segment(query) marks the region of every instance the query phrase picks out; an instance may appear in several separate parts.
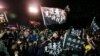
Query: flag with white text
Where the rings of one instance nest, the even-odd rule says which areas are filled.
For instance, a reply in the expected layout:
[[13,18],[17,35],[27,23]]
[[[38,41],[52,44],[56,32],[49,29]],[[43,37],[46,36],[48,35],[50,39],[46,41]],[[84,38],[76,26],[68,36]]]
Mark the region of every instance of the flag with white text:
[[48,25],[57,24],[61,24],[65,22],[66,20],[66,14],[65,10],[57,8],[44,7],[41,7],[42,16],[43,16],[44,25]]
[[95,21],[95,16],[92,21],[91,26],[90,26],[93,32],[94,32],[100,29],[98,25],[97,25]]

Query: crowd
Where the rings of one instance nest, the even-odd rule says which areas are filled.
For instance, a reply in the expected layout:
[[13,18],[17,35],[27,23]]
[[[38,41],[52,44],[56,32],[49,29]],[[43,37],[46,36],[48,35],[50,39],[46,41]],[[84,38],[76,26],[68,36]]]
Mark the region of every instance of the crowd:
[[82,34],[78,34],[79,37],[78,38],[86,40],[87,43],[82,46],[81,48],[82,48],[81,50],[77,50],[71,49],[66,47],[66,48],[63,47],[63,43],[65,34],[66,33],[70,32],[70,29],[66,30],[63,30],[55,31],[45,28],[47,29],[42,30],[36,29],[20,29],[16,30],[6,29],[1,29],[0,32],[0,56],[100,56],[100,32],[97,33],[93,35],[89,34],[91,33],[87,31],[88,32],[84,33],[84,38]]

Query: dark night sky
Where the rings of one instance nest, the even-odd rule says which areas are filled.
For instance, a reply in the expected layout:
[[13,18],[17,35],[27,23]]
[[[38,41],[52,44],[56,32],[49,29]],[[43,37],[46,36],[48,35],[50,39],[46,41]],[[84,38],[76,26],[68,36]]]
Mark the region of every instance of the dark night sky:
[[[90,0],[41,0],[41,2],[40,2],[42,6],[55,7],[56,7],[64,9],[67,4],[68,4],[71,10],[69,14],[68,15],[66,23],[67,24],[63,26],[69,26],[67,27],[74,25],[72,26],[79,27],[84,27],[89,26],[94,16],[96,16],[96,20],[97,24],[99,24],[100,26],[100,19],[99,21],[100,15],[100,9],[99,5],[100,3],[98,1],[94,0],[88,1]],[[2,0],[8,5],[10,13],[12,13],[12,12],[16,14],[17,15],[16,19],[13,20],[20,22],[21,24],[23,20],[23,24],[25,20],[25,22],[28,20],[29,16],[27,13],[26,7],[27,1],[30,1],[28,0],[4,0],[6,1]],[[39,20],[40,19],[43,17],[39,17]],[[38,15],[40,16],[42,14]]]

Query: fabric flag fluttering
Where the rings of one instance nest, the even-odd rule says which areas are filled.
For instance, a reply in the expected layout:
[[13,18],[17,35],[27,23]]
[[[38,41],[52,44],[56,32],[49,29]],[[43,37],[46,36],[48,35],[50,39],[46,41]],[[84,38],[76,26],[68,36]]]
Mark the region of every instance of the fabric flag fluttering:
[[66,14],[65,10],[57,8],[44,7],[41,7],[42,16],[43,16],[44,25],[48,25],[57,24],[61,24],[65,22],[66,20]]
[[5,12],[0,12],[0,23],[4,23],[9,21],[8,20]]
[[94,32],[100,29],[98,25],[97,25],[95,21],[95,16],[92,21],[91,26],[90,26],[93,31]]

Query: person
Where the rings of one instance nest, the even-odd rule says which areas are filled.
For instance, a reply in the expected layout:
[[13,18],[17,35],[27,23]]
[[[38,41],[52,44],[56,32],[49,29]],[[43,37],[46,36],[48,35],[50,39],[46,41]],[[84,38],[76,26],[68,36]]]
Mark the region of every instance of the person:
[[22,43],[22,51],[21,52],[22,56],[28,56],[28,44],[29,43],[26,42]]
[[32,42],[29,42],[28,45],[28,56],[36,56],[35,50],[34,46]]
[[9,56],[9,54],[6,47],[5,46],[2,40],[0,38],[0,56]]
[[59,35],[57,34],[59,33],[54,33],[51,39],[50,40],[50,41],[46,47],[45,45],[45,50],[44,50],[46,54],[46,55],[53,56],[61,56],[62,48],[62,40],[61,40]]
[[100,36],[98,35],[94,37],[96,38],[94,39],[93,40],[96,45],[95,48],[94,53],[96,56],[100,55]]
[[[40,32],[38,42],[37,40],[37,45],[38,49],[37,56],[44,56],[44,48],[48,43],[50,41],[46,40],[48,39],[44,37],[42,33],[44,32]],[[46,55],[45,54],[45,56],[46,56]]]
[[32,31],[29,31],[29,35],[27,37],[27,41],[35,42],[37,39],[35,33],[34,35]]

